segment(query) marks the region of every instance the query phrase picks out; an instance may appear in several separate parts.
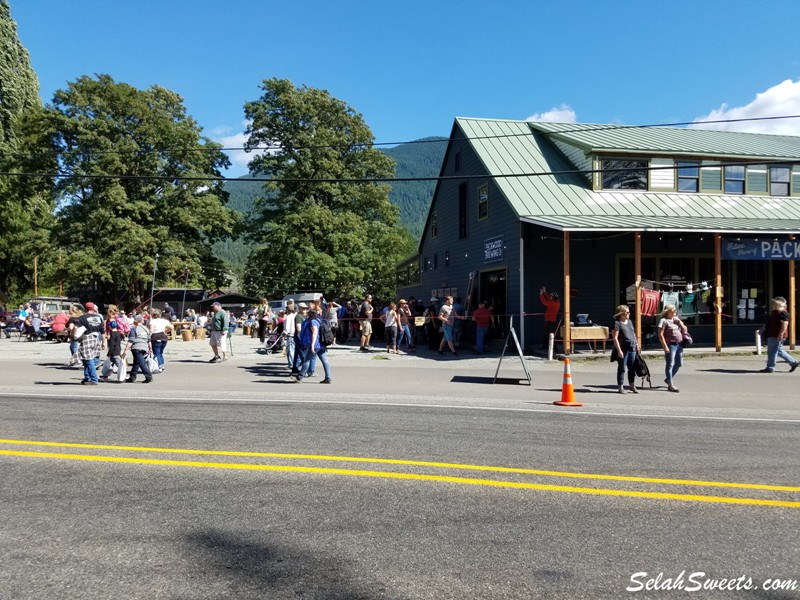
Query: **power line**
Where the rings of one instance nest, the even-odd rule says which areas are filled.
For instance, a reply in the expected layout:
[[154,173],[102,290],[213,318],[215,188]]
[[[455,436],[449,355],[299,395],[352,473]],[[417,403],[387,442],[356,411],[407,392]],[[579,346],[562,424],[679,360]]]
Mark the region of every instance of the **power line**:
[[[692,167],[688,163],[682,166],[674,165],[639,167],[626,167],[610,169],[569,169],[558,171],[543,171],[535,172],[469,175],[453,175],[417,177],[335,178],[283,178],[279,179],[259,177],[191,176],[142,175],[85,174],[18,172],[0,171],[0,176],[60,179],[99,180],[110,179],[128,181],[161,181],[206,183],[217,182],[305,183],[364,184],[442,181],[456,181],[575,175],[575,174],[588,176],[598,173],[615,173],[670,170]],[[717,163],[713,167],[740,166],[776,166],[797,164],[796,160],[760,160]],[[698,162],[695,168],[700,168],[704,166]],[[687,163],[693,162],[687,159]]]
[[[648,124],[643,125],[605,124],[588,127],[584,126],[550,132],[536,131],[540,135],[551,136],[569,133],[580,133],[627,129],[662,128],[709,124],[799,119],[800,115],[780,115],[774,116],[683,122]],[[451,138],[445,137],[435,139],[429,138],[407,141],[381,142],[355,142],[339,144],[327,144],[300,146],[293,146],[291,150],[340,149],[368,148],[380,146],[391,146],[449,142]],[[184,152],[242,152],[279,151],[283,148],[279,145],[243,147],[218,147],[214,146],[204,147],[182,148],[178,150]],[[143,155],[160,153],[163,149],[139,150],[96,150],[91,153],[98,156],[112,154],[117,155],[132,154]],[[483,140],[500,139],[529,136],[530,132],[471,136],[469,140]],[[13,154],[17,156],[36,156],[42,153],[27,153],[18,151]],[[532,123],[537,121],[523,121]]]

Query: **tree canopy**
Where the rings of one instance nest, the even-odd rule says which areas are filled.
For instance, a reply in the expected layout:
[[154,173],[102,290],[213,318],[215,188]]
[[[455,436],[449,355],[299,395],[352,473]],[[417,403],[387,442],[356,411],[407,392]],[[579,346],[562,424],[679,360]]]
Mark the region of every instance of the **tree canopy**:
[[226,283],[221,263],[211,253],[211,243],[228,235],[235,225],[234,214],[225,206],[227,195],[217,178],[229,161],[217,145],[201,134],[201,128],[188,116],[180,95],[156,85],[144,90],[116,81],[106,74],[93,77],[84,76],[55,93],[52,103],[46,106],[38,118],[26,122],[26,132],[44,139],[61,176],[53,189],[58,204],[53,242],[59,252],[50,257],[61,279],[72,284],[96,283],[99,297],[121,302],[120,291],[129,303],[148,298],[156,254],[161,255],[157,266],[160,280],[175,280],[189,269],[192,281],[215,288]]
[[313,289],[332,295],[348,296],[367,290],[385,298],[395,295],[395,263],[413,251],[414,243],[407,231],[398,226],[398,209],[388,201],[389,185],[369,180],[393,177],[394,164],[388,156],[373,147],[374,137],[360,113],[323,90],[296,86],[289,80],[276,78],[263,81],[261,97],[244,105],[248,123],[246,149],[257,152],[250,164],[250,171],[271,177],[251,219],[250,236],[259,246],[249,262],[252,290],[269,293]]
[[[0,176],[0,274],[0,291],[13,291],[31,281],[33,256],[45,241],[52,213],[52,205],[47,191],[48,182],[26,181],[17,176]],[[30,147],[20,130],[20,123],[27,113],[41,109],[41,102],[38,95],[39,85],[27,51],[18,38],[16,24],[11,17],[9,5],[5,0],[0,0],[0,114],[0,172],[19,172],[23,163],[23,150],[28,151]]]

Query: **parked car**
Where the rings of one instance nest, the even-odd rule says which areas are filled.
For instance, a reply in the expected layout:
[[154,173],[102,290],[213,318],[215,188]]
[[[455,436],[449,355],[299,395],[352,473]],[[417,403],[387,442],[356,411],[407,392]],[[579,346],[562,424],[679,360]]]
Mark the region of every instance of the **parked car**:
[[54,315],[63,310],[69,312],[70,308],[74,304],[80,305],[82,309],[83,307],[77,298],[49,296],[39,296],[29,300],[32,309],[41,315]]

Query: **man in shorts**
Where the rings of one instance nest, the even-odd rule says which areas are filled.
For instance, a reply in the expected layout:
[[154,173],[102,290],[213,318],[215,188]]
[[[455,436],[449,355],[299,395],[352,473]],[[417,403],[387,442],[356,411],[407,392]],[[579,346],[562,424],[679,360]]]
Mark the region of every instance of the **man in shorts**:
[[371,324],[373,312],[373,307],[371,303],[372,299],[371,295],[367,294],[360,308],[359,314],[360,326],[360,351],[364,352],[368,352],[370,348],[369,344],[372,333],[372,328]]
[[230,325],[228,312],[222,309],[220,302],[214,302],[212,305],[211,330],[210,337],[210,345],[214,353],[214,357],[208,362],[214,363],[227,361],[227,338],[229,325]]
[[455,315],[453,309],[453,296],[446,296],[442,307],[439,312],[438,318],[442,323],[443,338],[439,346],[438,354],[443,355],[445,346],[448,346],[454,356],[459,356],[454,345],[454,327]]

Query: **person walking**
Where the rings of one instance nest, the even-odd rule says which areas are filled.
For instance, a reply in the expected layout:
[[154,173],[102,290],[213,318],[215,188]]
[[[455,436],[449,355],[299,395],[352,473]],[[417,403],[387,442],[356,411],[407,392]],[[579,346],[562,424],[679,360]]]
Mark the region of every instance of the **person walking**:
[[759,372],[772,373],[775,369],[778,356],[790,365],[790,373],[796,370],[799,363],[783,349],[783,344],[788,335],[790,316],[787,311],[787,303],[785,298],[779,296],[772,299],[770,305],[770,312],[764,326],[761,330],[762,337],[766,335],[767,345],[767,363],[765,368]]
[[321,344],[319,332],[321,325],[318,312],[314,309],[310,309],[301,329],[300,337],[305,348],[305,356],[299,372],[295,377],[296,382],[301,383],[308,373],[314,359],[318,356],[323,365],[325,377],[320,383],[324,384],[328,384],[332,383],[330,365],[327,356],[327,348]]
[[630,392],[639,393],[634,383],[635,379],[634,363],[640,350],[633,325],[629,318],[631,310],[625,305],[619,305],[614,316],[615,321],[612,336],[614,347],[612,351],[612,361],[616,360],[618,364],[617,371],[617,377],[618,393],[622,394],[626,393],[624,387],[624,379],[626,368]]
[[680,392],[674,384],[674,377],[682,365],[683,359],[683,332],[687,331],[686,325],[676,316],[677,308],[672,304],[666,304],[663,310],[658,328],[658,337],[665,354],[665,381],[670,392]]
[[227,337],[230,324],[230,319],[228,311],[223,310],[219,302],[213,302],[212,307],[210,343],[214,355],[209,362],[214,363],[227,361]]
[[264,297],[260,301],[255,314],[257,320],[259,341],[263,345],[265,341],[272,314],[269,305],[268,299]]
[[397,311],[395,302],[390,302],[385,313],[381,317],[384,323],[386,332],[386,343],[387,353],[394,353],[399,354],[397,347],[399,321],[399,317]]
[[84,368],[84,377],[81,384],[97,385],[99,381],[97,370],[97,361],[103,346],[104,322],[103,317],[99,315],[95,304],[88,301],[85,305],[87,311],[77,321],[76,336],[79,340],[78,356],[82,360]]
[[169,334],[173,331],[173,327],[170,321],[163,317],[161,312],[157,309],[153,309],[153,314],[149,324],[149,329],[153,354],[155,359],[158,364],[158,372],[163,373],[165,369],[165,362],[163,354],[169,340]]
[[438,318],[438,297],[431,297],[429,306],[425,310],[423,314],[425,321],[424,327],[426,339],[429,350],[437,350],[439,346],[439,334],[441,322]]
[[144,324],[144,319],[142,315],[136,315],[134,318],[134,324],[130,331],[127,343],[126,348],[123,354],[131,350],[133,358],[133,363],[130,374],[125,380],[126,383],[134,383],[140,369],[145,377],[144,383],[150,383],[153,379],[152,374],[146,360],[147,356],[152,350],[150,334],[147,328]]
[[289,300],[286,305],[283,326],[283,334],[286,353],[287,367],[292,370],[294,363],[296,347],[295,340],[295,322],[296,314],[294,300]]
[[78,355],[80,344],[79,336],[77,334],[78,322],[80,318],[84,313],[83,307],[74,304],[70,306],[69,313],[70,317],[67,324],[68,337],[70,342],[69,344],[70,360],[68,367],[72,367],[80,363],[80,359]]
[[411,332],[411,328],[414,318],[410,307],[405,299],[400,299],[397,311],[400,320],[398,332],[398,337],[395,349],[399,355],[401,342],[404,340],[406,341],[406,352],[415,352],[415,346],[414,338]]
[[455,316],[453,310],[453,296],[446,296],[443,305],[439,311],[438,318],[442,325],[443,336],[438,349],[438,355],[444,355],[443,349],[448,346],[454,356],[458,356],[454,343],[454,320]]
[[102,373],[99,378],[100,380],[107,381],[112,370],[115,364],[120,377],[124,377],[125,369],[125,364],[123,356],[123,337],[120,331],[116,320],[107,321],[107,345],[108,370],[104,364]]

